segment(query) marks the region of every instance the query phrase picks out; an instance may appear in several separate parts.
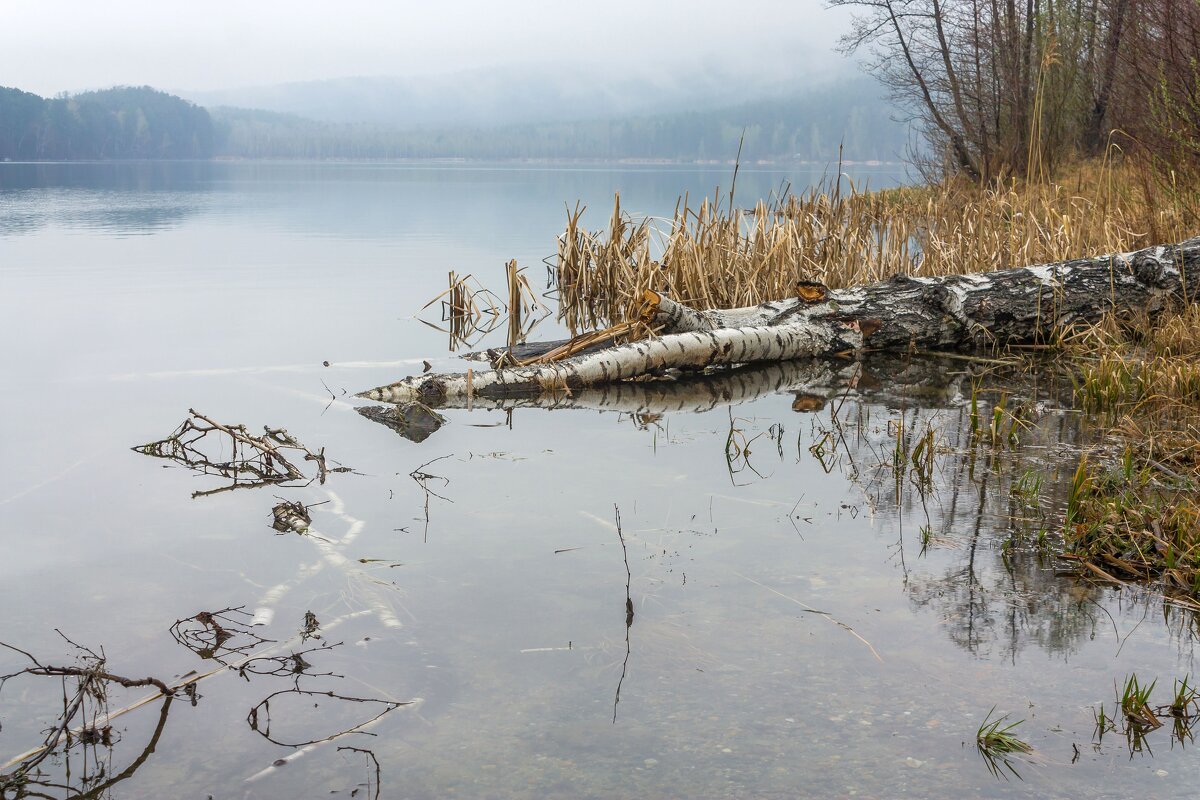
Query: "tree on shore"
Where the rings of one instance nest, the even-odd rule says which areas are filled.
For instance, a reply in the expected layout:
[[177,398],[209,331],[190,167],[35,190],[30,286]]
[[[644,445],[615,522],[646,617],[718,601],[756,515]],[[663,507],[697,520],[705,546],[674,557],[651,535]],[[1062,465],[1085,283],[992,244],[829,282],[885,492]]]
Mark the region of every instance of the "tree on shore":
[[1153,154],[1195,158],[1200,126],[1197,58],[1200,53],[1200,5],[1194,0],[848,0],[830,0],[830,5],[855,10],[853,29],[841,42],[845,52],[867,52],[867,65],[920,126],[939,168],[984,181],[1015,175],[1051,174],[1058,165],[1075,157],[1101,156],[1112,141]]

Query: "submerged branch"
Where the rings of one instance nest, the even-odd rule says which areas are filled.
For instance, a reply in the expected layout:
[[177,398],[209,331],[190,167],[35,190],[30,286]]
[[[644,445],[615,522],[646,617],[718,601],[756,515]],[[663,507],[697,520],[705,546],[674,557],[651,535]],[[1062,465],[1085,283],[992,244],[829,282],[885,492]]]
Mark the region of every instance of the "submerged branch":
[[189,415],[167,438],[130,448],[140,454],[174,461],[203,474],[218,475],[230,481],[228,486],[193,492],[194,498],[241,488],[255,488],[270,485],[303,485],[311,482],[293,460],[299,458],[317,465],[317,480],[323,485],[329,473],[350,472],[350,468],[342,466],[330,467],[323,447],[316,451],[309,449],[284,429],[265,427],[263,435],[255,436],[243,425],[225,425],[189,408]]

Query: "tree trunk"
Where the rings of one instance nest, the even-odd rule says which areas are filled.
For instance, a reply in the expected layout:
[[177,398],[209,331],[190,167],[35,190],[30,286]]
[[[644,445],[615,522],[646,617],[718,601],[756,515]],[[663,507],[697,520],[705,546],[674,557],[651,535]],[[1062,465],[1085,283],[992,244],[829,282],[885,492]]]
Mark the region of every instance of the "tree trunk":
[[980,274],[927,278],[899,276],[878,284],[829,292],[825,299],[811,303],[799,298],[768,302],[752,308],[699,312],[649,292],[655,322],[665,329],[660,337],[581,354],[552,363],[451,374],[419,375],[360,393],[357,397],[392,403],[418,401],[434,407],[454,400],[556,392],[568,394],[582,387],[657,376],[673,370],[699,370],[716,366],[837,355],[854,355],[864,350],[969,349],[1048,341],[1078,323],[1098,321],[1107,311],[1145,310],[1155,314],[1173,299],[1192,301],[1200,275],[1200,240],[1200,236],[1178,245],[1147,248],[1140,251]]
[[[448,397],[441,409],[468,409],[476,411],[505,411],[523,409],[604,411],[643,417],[684,412],[699,413],[748,403],[780,393],[792,393],[794,412],[813,412],[854,399],[899,407],[919,395],[923,407],[940,408],[961,406],[971,395],[973,377],[963,360],[974,360],[972,356],[944,355],[919,355],[897,358],[894,354],[866,353],[861,360],[818,358],[749,365],[672,380],[628,381],[582,388],[569,394],[517,395],[498,397]],[[446,421],[442,416],[420,404],[358,407],[360,415],[386,426],[412,441],[422,442]],[[1042,381],[1035,389],[1046,408],[1066,407],[1071,402],[1071,383],[1064,378],[1060,383]],[[994,384],[1001,375],[1009,393],[1022,376],[1006,373],[998,365],[986,373]],[[1020,366],[1011,371],[1020,374]]]

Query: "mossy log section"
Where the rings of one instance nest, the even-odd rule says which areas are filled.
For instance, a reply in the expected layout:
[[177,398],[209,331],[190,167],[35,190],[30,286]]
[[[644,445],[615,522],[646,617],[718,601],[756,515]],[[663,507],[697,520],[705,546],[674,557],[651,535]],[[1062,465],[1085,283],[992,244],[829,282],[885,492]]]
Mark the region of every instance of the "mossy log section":
[[1098,320],[1108,311],[1159,311],[1173,300],[1192,301],[1200,281],[1200,236],[1176,245],[986,273],[933,278],[898,276],[878,284],[832,291],[819,303],[793,298],[742,309],[697,311],[652,292],[647,297],[653,319],[665,329],[661,337],[607,348],[551,363],[453,374],[422,374],[357,394],[360,398],[393,403],[417,401],[436,407],[455,397],[484,398],[577,389],[659,374],[671,370],[699,370],[715,366],[837,355],[853,355],[861,351],[966,350],[1050,340],[1066,327]]

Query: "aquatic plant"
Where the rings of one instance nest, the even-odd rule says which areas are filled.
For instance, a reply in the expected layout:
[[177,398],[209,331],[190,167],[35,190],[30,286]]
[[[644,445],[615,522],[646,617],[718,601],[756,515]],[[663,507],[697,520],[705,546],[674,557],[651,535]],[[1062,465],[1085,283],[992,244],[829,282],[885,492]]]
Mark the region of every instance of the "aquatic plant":
[[1006,769],[1020,779],[1019,774],[1011,763],[1009,757],[1015,755],[1032,753],[1034,748],[1012,731],[1025,721],[1019,720],[1005,724],[1009,718],[1008,714],[993,719],[996,707],[993,706],[978,729],[976,737],[977,748],[992,774],[997,777],[1003,776]]
[[1123,690],[1119,694],[1119,706],[1128,721],[1132,724],[1147,725],[1154,728],[1160,727],[1161,723],[1151,709],[1149,703],[1153,690],[1157,684],[1156,680],[1147,685],[1140,682],[1135,672],[1127,677]]

